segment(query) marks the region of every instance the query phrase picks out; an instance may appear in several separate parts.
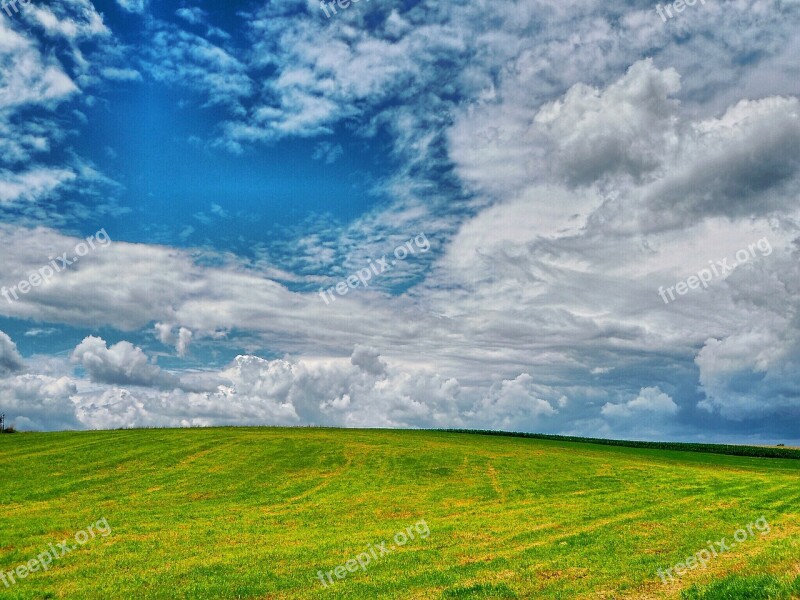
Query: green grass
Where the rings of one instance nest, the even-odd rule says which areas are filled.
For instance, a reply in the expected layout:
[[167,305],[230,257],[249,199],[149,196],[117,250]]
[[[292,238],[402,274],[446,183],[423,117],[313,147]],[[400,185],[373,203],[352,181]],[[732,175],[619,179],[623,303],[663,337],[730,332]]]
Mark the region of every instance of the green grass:
[[488,430],[471,430],[445,429],[440,431],[459,433],[468,433],[493,436],[510,437],[559,441],[568,441],[603,445],[664,450],[674,450],[700,452],[738,456],[745,456],[767,458],[777,458],[800,459],[800,449],[772,446],[751,446],[696,443],[666,442],[655,442],[596,438],[543,434]]
[[796,597],[800,597],[800,576],[794,579],[788,578],[783,579],[768,575],[750,577],[732,576],[704,587],[693,586],[682,594],[682,600],[737,600],[746,598],[752,600],[786,600]]
[[[223,428],[0,435],[0,569],[7,572],[105,516],[113,533],[96,538],[7,589],[0,583],[0,598],[163,598],[208,599],[225,598],[699,598],[800,598],[800,461],[443,432],[256,428]],[[772,528],[766,536],[760,533],[666,586],[656,574],[716,542],[764,516]],[[430,531],[325,589],[317,578],[317,570],[329,571],[385,540],[390,547],[394,535],[424,520]]]

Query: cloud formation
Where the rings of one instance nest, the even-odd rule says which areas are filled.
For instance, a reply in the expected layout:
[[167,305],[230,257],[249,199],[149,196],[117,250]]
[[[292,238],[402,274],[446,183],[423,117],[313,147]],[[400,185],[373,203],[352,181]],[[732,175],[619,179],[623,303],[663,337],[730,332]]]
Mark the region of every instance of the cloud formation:
[[141,349],[126,341],[122,341],[109,347],[103,339],[93,336],[89,336],[76,347],[72,354],[72,360],[82,366],[86,371],[91,381],[98,383],[152,387],[167,389],[173,389],[179,385],[179,381],[177,377],[163,371],[155,365],[150,363],[147,357]]
[[23,361],[17,350],[16,345],[6,333],[0,331],[0,377],[23,370]]

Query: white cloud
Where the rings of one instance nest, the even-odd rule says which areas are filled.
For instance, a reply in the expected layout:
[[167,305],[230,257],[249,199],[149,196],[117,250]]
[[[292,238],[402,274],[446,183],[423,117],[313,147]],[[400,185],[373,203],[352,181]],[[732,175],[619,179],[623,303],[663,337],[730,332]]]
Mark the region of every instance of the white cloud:
[[700,381],[706,397],[699,406],[711,412],[719,411],[724,417],[736,421],[783,418],[795,422],[800,416],[800,340],[796,321],[776,313],[768,321],[721,339],[709,339],[695,358],[700,371]]
[[602,415],[611,420],[625,420],[643,416],[662,417],[668,417],[676,415],[679,409],[670,396],[662,391],[657,387],[642,388],[637,397],[623,404],[606,403],[601,410]]
[[31,40],[10,28],[6,19],[1,19],[0,24],[0,62],[4,67],[0,73],[0,110],[16,108],[31,104],[54,104],[67,98],[78,91],[77,86],[52,57],[45,57]]
[[185,327],[179,327],[177,334],[174,333],[173,326],[162,323],[155,323],[156,338],[163,344],[175,346],[177,353],[179,357],[185,357],[193,338],[193,332]]
[[602,375],[607,374],[613,371],[613,367],[596,367],[591,369],[590,373],[593,375]]
[[[112,34],[89,0],[64,0],[47,6],[32,2],[19,13],[17,23],[25,23],[25,29],[15,29],[8,19],[0,19],[0,164],[10,168],[0,167],[0,203],[25,202],[32,205],[23,207],[15,206],[10,210],[19,210],[31,221],[42,222],[39,200],[53,201],[67,182],[80,179],[84,192],[98,181],[99,172],[87,168],[88,163],[64,147],[64,142],[75,133],[71,128],[69,113],[55,114],[65,104],[83,99],[90,103],[94,99],[83,94],[98,80],[93,73],[95,57],[99,55],[104,61],[114,54]],[[64,165],[62,155],[53,156],[55,150],[64,150],[71,165]],[[50,223],[66,217],[51,214]],[[21,221],[25,218],[15,212],[14,217]],[[76,111],[72,115],[84,116]]]
[[186,328],[182,327],[179,330],[176,342],[176,350],[179,357],[183,357],[185,356],[192,341],[193,335],[192,331]]
[[62,37],[71,42],[83,39],[110,36],[110,31],[104,23],[102,17],[88,0],[62,0],[62,2],[48,6],[42,6],[32,2],[23,13],[26,18],[37,23],[49,37]]
[[3,399],[3,409],[8,419],[7,423],[19,429],[32,430],[80,429],[84,427],[75,416],[75,409],[71,398],[77,391],[75,384],[67,377],[55,378],[43,375],[25,374],[7,378],[0,379],[0,395]]
[[93,382],[120,385],[131,385],[169,389],[174,389],[180,385],[179,379],[175,376],[162,370],[157,366],[150,363],[147,357],[141,349],[126,341],[119,342],[109,348],[103,339],[93,336],[88,336],[75,349],[72,354],[72,360],[83,367]]
[[51,327],[49,328],[33,328],[26,331],[24,335],[27,337],[49,336],[57,332],[56,328]]
[[0,330],[0,378],[22,370],[24,366],[22,359],[17,350],[16,346],[9,336]]
[[121,8],[130,13],[143,14],[147,9],[149,5],[149,0],[117,0],[117,2]]
[[511,431],[540,431],[545,418],[555,416],[558,412],[544,396],[548,396],[558,403],[561,395],[545,386],[536,385],[530,375],[522,374],[512,380],[506,380],[494,385],[476,406],[471,416],[485,427]]
[[154,327],[157,339],[163,344],[167,345],[171,345],[175,343],[173,332],[173,327],[170,325],[162,323],[156,323]]
[[378,377],[385,375],[387,367],[386,363],[381,360],[378,352],[375,348],[356,345],[351,358],[351,364],[362,369],[369,374]]
[[547,139],[546,150],[562,175],[571,183],[581,184],[592,183],[607,174],[625,173],[637,179],[658,167],[672,149],[676,141],[677,102],[669,98],[680,90],[680,77],[674,69],[659,71],[650,60],[635,63],[621,79],[602,90],[577,83],[562,99],[543,106],[536,115],[535,122]]
[[244,114],[241,102],[253,93],[254,84],[247,72],[246,66],[232,54],[222,47],[212,43],[202,37],[180,29],[171,24],[154,20],[152,34],[145,53],[145,68],[148,75],[160,83],[171,86],[179,86],[193,91],[200,96],[206,98],[205,106],[224,106],[231,110],[233,114]]
[[76,179],[76,174],[71,170],[55,168],[37,167],[24,172],[15,173],[5,170],[0,172],[0,202],[31,201],[37,200],[52,193],[63,185]]
[[198,7],[193,7],[189,8],[181,8],[176,11],[176,15],[191,24],[201,24],[206,22],[207,16],[206,12]]
[[107,79],[115,81],[141,81],[142,79],[141,73],[134,69],[128,68],[124,68],[106,67],[101,70],[101,74]]
[[[399,427],[432,425],[441,427],[463,423],[457,412],[467,406],[458,400],[459,388],[455,380],[443,380],[420,372],[413,374],[395,371],[376,375],[342,360],[266,360],[253,356],[238,356],[230,367],[212,376],[220,382],[216,391],[203,392],[161,391],[143,388],[132,390],[117,386],[84,391],[76,398],[77,414],[84,426],[98,428],[129,426],[193,426],[229,424],[264,424],[293,425],[305,423],[330,425]],[[363,351],[352,354],[356,363]],[[382,366],[387,366],[370,352],[371,356]]]
[[[316,18],[319,6],[296,1],[284,6],[266,6],[255,14],[251,26],[255,38],[253,68],[276,67],[278,72],[275,78],[265,82],[261,100],[242,118],[228,122],[222,143],[234,150],[253,142],[276,140],[289,136],[313,136],[332,132],[333,124],[365,113],[367,109],[410,88],[432,80],[436,75],[434,65],[437,60],[464,50],[467,44],[458,30],[431,24],[420,24],[401,36],[400,18],[395,12],[391,18],[391,32],[369,32],[362,20],[369,15],[376,16],[381,8],[366,3],[329,21]],[[304,14],[299,19],[293,9],[315,11],[311,16]]]

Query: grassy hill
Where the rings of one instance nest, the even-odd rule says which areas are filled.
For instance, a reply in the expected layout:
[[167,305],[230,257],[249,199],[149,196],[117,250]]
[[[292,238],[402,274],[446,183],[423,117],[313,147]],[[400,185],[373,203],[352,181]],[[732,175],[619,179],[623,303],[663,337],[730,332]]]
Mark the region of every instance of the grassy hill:
[[[800,598],[800,460],[733,456],[672,450],[620,447],[565,441],[436,432],[253,428],[224,428],[3,435],[0,441],[0,570],[6,573],[46,552],[63,553],[62,540],[75,547],[49,564],[6,586],[0,581],[0,598],[189,598],[707,598]],[[657,575],[710,546],[718,555],[672,579]],[[714,543],[724,538],[735,547],[717,553]]]

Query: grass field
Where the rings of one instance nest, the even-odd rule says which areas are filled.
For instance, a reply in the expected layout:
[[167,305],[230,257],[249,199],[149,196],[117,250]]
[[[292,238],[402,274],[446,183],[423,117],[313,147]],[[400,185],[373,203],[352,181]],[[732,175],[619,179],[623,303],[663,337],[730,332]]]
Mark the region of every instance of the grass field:
[[[1,598],[187,598],[783,598],[800,598],[800,460],[755,458],[441,432],[255,428],[8,434],[0,437],[0,569],[8,573],[65,539],[74,543],[76,533],[104,518],[111,529],[8,587],[0,584]],[[735,532],[762,517],[770,531],[755,530],[743,542],[665,585],[657,574],[725,537],[731,544]],[[384,541],[389,552],[371,559],[365,570],[347,571],[347,562]],[[333,571],[342,564],[347,576],[324,587],[316,573]],[[401,546],[398,531],[415,537]]]

